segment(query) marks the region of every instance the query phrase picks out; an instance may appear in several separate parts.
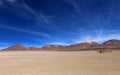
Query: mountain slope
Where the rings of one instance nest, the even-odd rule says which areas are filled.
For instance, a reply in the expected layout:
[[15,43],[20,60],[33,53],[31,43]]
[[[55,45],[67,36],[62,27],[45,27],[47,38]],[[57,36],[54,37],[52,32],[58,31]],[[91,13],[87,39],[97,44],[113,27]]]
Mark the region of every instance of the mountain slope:
[[11,51],[16,50],[17,51],[28,50],[30,49],[20,44],[16,44],[16,45],[11,46],[3,50]]
[[112,39],[113,40],[109,40],[103,43],[103,45],[107,48],[120,48],[120,40]]
[[77,50],[84,49],[92,48],[96,47],[100,47],[102,45],[97,43],[97,42],[87,42],[83,43],[72,45],[65,47],[65,48],[69,50],[72,49],[72,50],[77,49]]

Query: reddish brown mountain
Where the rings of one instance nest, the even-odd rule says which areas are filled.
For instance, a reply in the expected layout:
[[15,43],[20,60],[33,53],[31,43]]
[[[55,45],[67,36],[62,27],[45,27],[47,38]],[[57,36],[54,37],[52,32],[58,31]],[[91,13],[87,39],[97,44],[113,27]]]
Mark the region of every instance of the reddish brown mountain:
[[11,51],[15,51],[13,50],[19,51],[23,51],[21,50],[25,51],[23,50],[28,50],[30,49],[20,44],[16,44],[18,45],[14,45],[9,47],[3,50]]
[[61,50],[63,46],[53,45],[48,45],[50,46],[45,46],[40,49],[44,50],[51,51],[56,51]]
[[30,50],[35,51],[33,50],[38,51],[42,50],[43,49],[36,47],[29,47]]
[[120,40],[112,39],[113,40],[109,40],[103,43],[103,45],[113,45],[120,46]]
[[107,48],[120,48],[120,40],[112,39],[113,40],[109,40],[103,43],[103,45]]
[[83,43],[72,45],[65,47],[66,50],[79,50],[91,48],[97,47],[101,47],[101,44],[99,44],[96,42],[87,42]]
[[96,42],[88,42],[77,44],[72,45],[68,46],[64,46],[52,45],[41,47],[43,48],[29,47],[29,48],[24,46],[20,44],[15,45],[7,48],[3,50],[4,52],[4,50],[7,51],[15,51],[13,50],[18,51],[74,51],[78,50],[76,51],[81,50],[90,50],[103,48],[107,48],[108,49],[109,48],[120,49],[120,40],[111,39],[113,40],[109,40],[103,43],[104,44],[99,44]]

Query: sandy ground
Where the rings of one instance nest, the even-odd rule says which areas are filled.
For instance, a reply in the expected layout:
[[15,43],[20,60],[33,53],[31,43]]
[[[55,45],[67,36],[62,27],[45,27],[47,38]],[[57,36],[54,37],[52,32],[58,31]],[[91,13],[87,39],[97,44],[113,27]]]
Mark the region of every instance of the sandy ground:
[[0,75],[120,75],[120,51],[116,51],[109,53],[101,53],[103,54],[98,53],[95,51],[90,51],[72,52],[50,52],[28,51],[24,52],[26,51],[12,51],[10,52],[0,52]]

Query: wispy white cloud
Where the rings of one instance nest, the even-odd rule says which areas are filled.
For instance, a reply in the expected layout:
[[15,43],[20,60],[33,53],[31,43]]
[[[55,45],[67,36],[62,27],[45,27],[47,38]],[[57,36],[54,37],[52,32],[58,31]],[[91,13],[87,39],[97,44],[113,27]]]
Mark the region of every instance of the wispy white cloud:
[[27,4],[25,3],[23,4],[25,9],[36,17],[36,21],[39,22],[43,21],[43,22],[47,24],[51,24],[53,20],[54,16],[47,16],[42,12],[43,13],[38,13],[32,8]]
[[33,10],[30,6],[25,3],[21,4],[26,10],[27,11],[34,15],[36,18],[38,15],[35,10]]
[[[75,43],[88,42],[94,41],[97,42],[101,43],[108,40],[112,39],[116,39],[120,40],[120,34],[119,32],[118,34],[119,30],[113,31],[114,30],[109,31],[110,33],[105,32],[107,33],[105,34],[104,30],[97,30],[99,31],[95,31],[97,32],[90,35],[87,35],[83,36],[78,39],[74,41]],[[94,34],[94,35],[93,36],[93,34]]]
[[8,47],[11,45],[10,43],[0,42],[0,50]]
[[7,43],[0,42],[0,46],[3,45],[10,45]]
[[[66,2],[70,4],[74,9],[77,13],[81,14],[81,12],[80,7],[81,9],[79,2],[78,2],[74,0],[63,0]],[[81,0],[81,2],[82,2],[82,1]]]
[[47,44],[54,45],[61,45],[65,46],[66,44],[66,46],[71,44],[70,43],[62,42],[52,42]]
[[4,3],[0,0],[0,6],[4,5],[2,4]]
[[49,34],[38,32],[28,30],[24,30],[19,28],[12,27],[10,26],[0,25],[0,28],[8,29],[21,32],[27,33],[31,34],[36,35],[47,37],[51,37]]
[[[28,14],[25,14],[27,12],[31,13],[29,14],[29,18],[30,18],[30,16],[34,16],[34,18],[32,18],[34,20],[38,23],[42,22],[47,24],[51,24],[53,22],[53,18],[55,17],[50,15],[50,16],[49,15],[45,15],[45,13],[41,11],[38,12],[34,10],[31,6],[29,6],[27,3],[24,2],[24,1],[18,2],[18,0],[6,0],[6,2],[10,2],[10,5],[14,6],[15,7],[21,10],[22,9],[22,13],[19,13],[16,11],[13,10],[12,11],[17,12],[18,15],[22,16],[22,17],[25,17],[25,16],[28,17]],[[0,4],[3,4],[3,2],[0,0]],[[38,24],[39,26],[40,24]],[[30,15],[30,14],[32,14]],[[23,15],[23,16],[22,15]],[[27,15],[27,16],[26,15]],[[28,19],[28,18],[27,18]]]
[[0,50],[7,48],[9,46],[0,46]]
[[[32,20],[36,21],[36,25],[37,25],[45,29],[49,30],[53,30],[53,28],[56,29],[57,27],[58,26],[54,24],[54,22],[55,16],[51,15],[45,15],[45,13],[41,11],[38,12],[36,11],[26,3],[24,3],[22,4],[25,10],[30,13],[34,16],[34,19]],[[48,25],[49,25],[49,26],[48,27]]]
[[70,3],[73,7],[77,13],[80,13],[80,7],[78,3],[73,0],[71,0]]
[[18,0],[6,0],[6,1],[13,3],[17,1]]
[[54,16],[50,16],[40,15],[39,17],[43,19],[43,21],[47,24],[51,24],[53,20]]
[[[53,30],[54,27],[54,29],[58,26],[54,24],[53,24],[55,16],[51,15],[47,15],[43,12],[41,11],[37,11],[35,10],[29,5],[23,1],[18,2],[18,0],[7,0],[5,1],[10,2],[12,3],[8,3],[15,8],[13,10],[11,7],[12,12],[14,12],[19,16],[28,20],[32,20],[36,22],[35,25],[37,25],[42,28],[49,30]],[[0,0],[1,1],[0,3],[3,4],[1,3],[3,1]]]

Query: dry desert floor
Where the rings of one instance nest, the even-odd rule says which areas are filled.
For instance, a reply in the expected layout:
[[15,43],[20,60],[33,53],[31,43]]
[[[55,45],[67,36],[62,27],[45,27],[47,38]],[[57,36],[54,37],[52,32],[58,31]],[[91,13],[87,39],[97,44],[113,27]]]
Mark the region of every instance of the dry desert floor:
[[120,51],[116,51],[103,53],[99,53],[95,51],[88,51],[64,52],[60,52],[54,51],[56,52],[38,51],[7,51],[5,52],[0,52],[0,75],[120,75]]

